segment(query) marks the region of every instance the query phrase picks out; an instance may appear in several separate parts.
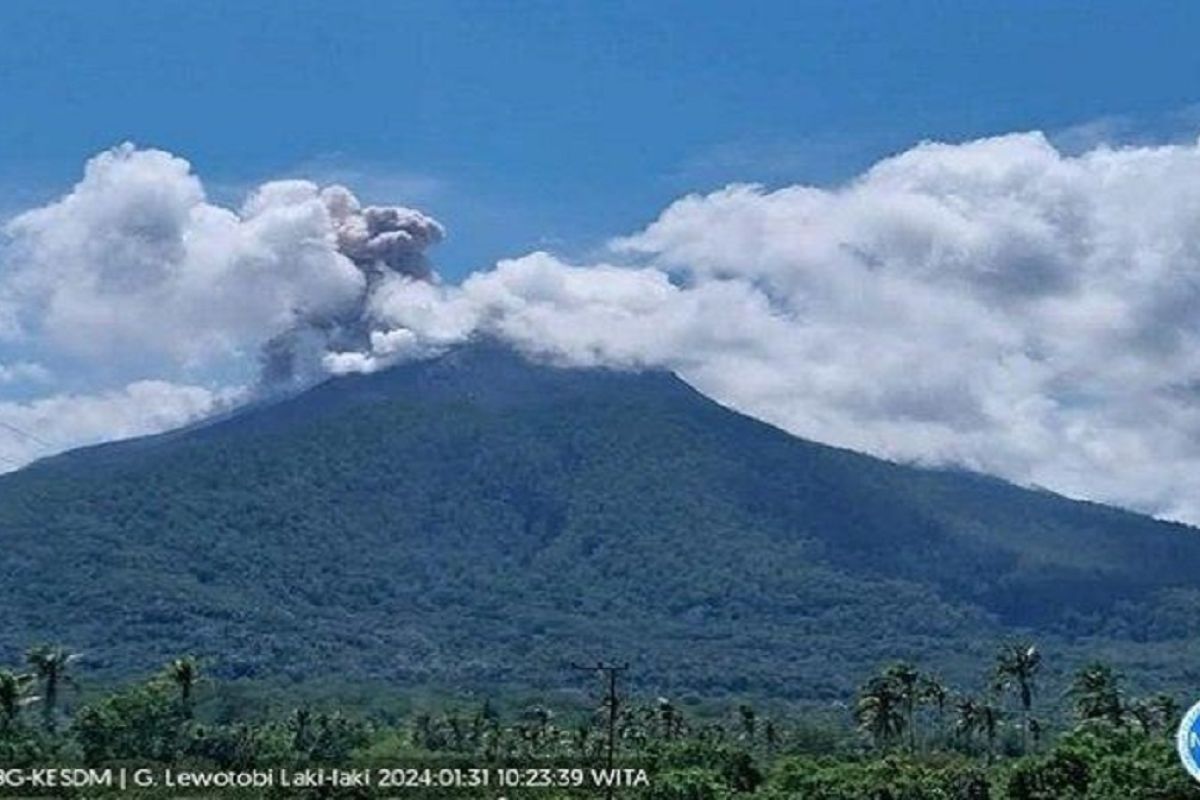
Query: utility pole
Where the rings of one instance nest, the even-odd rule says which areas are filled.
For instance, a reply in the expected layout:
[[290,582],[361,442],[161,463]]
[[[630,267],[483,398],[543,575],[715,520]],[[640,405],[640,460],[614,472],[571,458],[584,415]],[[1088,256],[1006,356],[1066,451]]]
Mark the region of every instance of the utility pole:
[[606,694],[604,705],[608,712],[607,727],[606,766],[610,775],[610,781],[607,788],[607,796],[610,800],[613,796],[613,787],[611,781],[611,775],[614,765],[616,734],[616,726],[619,703],[617,692],[617,680],[620,673],[628,670],[628,663],[618,664],[599,661],[592,665],[571,664],[573,669],[599,673],[604,677],[606,685]]

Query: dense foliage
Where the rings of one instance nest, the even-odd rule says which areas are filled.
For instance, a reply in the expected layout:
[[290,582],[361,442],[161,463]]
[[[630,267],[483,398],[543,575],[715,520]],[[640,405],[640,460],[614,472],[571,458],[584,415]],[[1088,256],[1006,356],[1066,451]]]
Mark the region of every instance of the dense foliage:
[[[350,770],[489,770],[494,777],[502,769],[607,769],[609,741],[615,768],[644,772],[646,784],[616,789],[613,796],[657,800],[753,797],[776,800],[1195,800],[1200,790],[1176,760],[1171,737],[1180,717],[1178,705],[1166,695],[1129,699],[1121,676],[1106,664],[1091,664],[1075,673],[1065,696],[1046,698],[1041,690],[1041,651],[1026,643],[1005,646],[975,694],[957,692],[930,673],[906,663],[891,664],[865,682],[850,713],[839,719],[818,721],[750,703],[692,713],[670,698],[599,694],[599,704],[553,708],[537,703],[498,706],[489,701],[446,700],[399,716],[351,714],[308,705],[271,717],[227,717],[219,701],[228,687],[207,678],[200,662],[178,658],[148,681],[79,698],[76,663],[67,650],[34,649],[21,669],[0,671],[0,768],[66,767],[147,769],[201,772],[328,769]],[[205,792],[214,797],[359,797],[396,795],[375,785],[370,789],[236,789]],[[496,787],[442,787],[417,784],[401,794],[434,797],[495,797]],[[593,797],[601,792],[589,784],[582,787],[504,790],[505,796]],[[162,786],[120,793],[116,787],[54,792],[55,796],[177,796]],[[72,687],[73,711],[64,711],[62,689]]]
[[48,638],[78,645],[95,674],[114,680],[141,673],[181,652],[197,653],[221,679],[347,685],[377,680],[435,689],[518,690],[572,686],[569,661],[611,656],[635,662],[643,690],[688,699],[719,696],[772,697],[826,707],[849,699],[871,665],[895,657],[930,660],[950,679],[968,681],[991,640],[1034,634],[1052,658],[1047,683],[1063,686],[1068,671],[1097,656],[1123,669],[1135,686],[1195,686],[1200,647],[1190,638],[1200,606],[1200,541],[1194,530],[965,474],[910,468],[803,441],[716,405],[668,374],[556,369],[534,365],[486,345],[378,374],[333,380],[307,393],[190,430],[72,453],[0,479],[0,599],[5,609],[0,658],[16,659],[28,642]]

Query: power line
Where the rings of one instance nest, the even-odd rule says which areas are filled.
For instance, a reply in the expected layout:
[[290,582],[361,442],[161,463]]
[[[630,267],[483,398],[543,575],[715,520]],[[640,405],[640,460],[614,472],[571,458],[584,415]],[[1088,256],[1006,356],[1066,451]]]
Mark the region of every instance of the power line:
[[52,449],[54,445],[39,436],[24,430],[10,423],[4,421],[0,421],[0,427],[10,431],[31,441],[46,448]]

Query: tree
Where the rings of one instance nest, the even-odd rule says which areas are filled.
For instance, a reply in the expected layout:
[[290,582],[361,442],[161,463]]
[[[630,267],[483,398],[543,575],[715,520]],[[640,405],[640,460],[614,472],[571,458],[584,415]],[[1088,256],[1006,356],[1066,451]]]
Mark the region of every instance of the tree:
[[552,720],[554,716],[552,711],[540,705],[534,705],[524,709],[521,713],[520,733],[529,745],[531,754],[540,754],[545,742],[552,738],[554,731]]
[[944,730],[945,718],[945,709],[949,694],[944,684],[934,676],[925,676],[922,680],[919,690],[919,698],[921,702],[935,709],[939,731]]
[[685,725],[683,716],[670,699],[660,696],[657,700],[657,713],[661,737],[665,739],[674,739],[683,736]]
[[199,668],[195,659],[189,656],[185,656],[174,660],[168,665],[167,674],[172,683],[178,688],[180,707],[186,719],[192,718],[192,696],[194,688],[199,676]]
[[1002,715],[1001,709],[990,702],[965,696],[957,705],[956,731],[968,742],[981,733],[986,739],[986,760],[990,763],[994,750],[994,745]]
[[903,708],[905,728],[907,729],[910,750],[915,750],[916,740],[916,732],[915,713],[917,704],[920,700],[923,683],[923,679],[919,671],[910,664],[902,662],[893,665],[885,671],[884,678],[892,683],[896,694]]
[[450,743],[452,749],[458,752],[464,752],[468,738],[468,730],[464,719],[457,713],[451,712],[444,717],[445,724],[449,732]]
[[1153,711],[1146,700],[1138,698],[1127,705],[1126,710],[1129,715],[1143,734],[1149,736],[1155,731],[1156,727],[1155,715]]
[[1128,704],[1126,710],[1128,714],[1137,724],[1142,733],[1148,736],[1156,732],[1172,730],[1178,724],[1179,710],[1176,701],[1168,695],[1162,694],[1157,694],[1148,698],[1140,698]]
[[473,717],[471,724],[471,738],[473,744],[477,749],[482,742],[488,728],[498,721],[498,716],[489,697],[485,699]]
[[767,719],[764,728],[764,740],[766,744],[768,753],[773,755],[777,750],[780,743],[780,735],[776,724],[773,719]]
[[757,729],[757,714],[751,705],[743,704],[738,707],[739,722],[741,727],[741,738],[749,743],[753,743],[756,737]]
[[288,727],[292,733],[291,742],[292,749],[298,752],[306,751],[310,746],[313,736],[312,732],[313,726],[313,713],[306,707],[301,707],[294,710],[288,722]]
[[861,689],[855,710],[855,717],[860,729],[869,734],[877,748],[884,749],[904,733],[906,721],[903,706],[903,699],[898,692],[895,682],[885,676],[875,676]]
[[27,674],[20,674],[7,670],[0,670],[0,719],[5,727],[12,725],[16,720],[22,707],[37,699],[26,696],[26,690],[33,677]]
[[1068,691],[1077,718],[1082,722],[1102,721],[1117,726],[1124,724],[1124,713],[1120,683],[1122,676],[1107,665],[1097,662],[1084,667],[1077,672]]
[[412,744],[420,749],[431,750],[436,749],[436,745],[433,727],[433,717],[427,712],[420,712],[414,718],[412,733]]
[[159,762],[170,762],[181,752],[186,738],[179,709],[170,686],[159,679],[129,687],[101,697],[83,706],[74,717],[71,732],[78,743],[87,765],[95,765],[114,760],[149,760]]
[[995,689],[1000,692],[1012,692],[1018,697],[1021,713],[1022,752],[1027,752],[1028,746],[1030,713],[1036,678],[1041,667],[1042,659],[1040,652],[1034,645],[1026,643],[1015,643],[1004,646],[997,656],[995,671]]
[[55,727],[56,713],[59,694],[64,683],[73,685],[73,681],[68,672],[69,665],[77,659],[79,655],[71,653],[63,648],[46,645],[41,645],[30,650],[27,654],[27,660],[41,684],[42,688],[41,698],[42,702],[43,725],[47,731],[53,732]]
[[1178,703],[1175,698],[1163,693],[1158,693],[1151,697],[1147,702],[1153,710],[1162,729],[1168,731],[1172,730],[1180,724],[1181,711]]

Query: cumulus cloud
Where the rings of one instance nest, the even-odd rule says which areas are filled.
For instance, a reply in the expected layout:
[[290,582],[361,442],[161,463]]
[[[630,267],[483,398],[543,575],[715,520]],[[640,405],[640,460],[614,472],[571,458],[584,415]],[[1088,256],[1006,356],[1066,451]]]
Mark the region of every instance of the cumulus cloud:
[[1079,495],[1200,522],[1200,213],[1200,147],[1194,145],[1095,150],[1067,157],[1036,132],[959,144],[924,144],[880,163],[845,187],[735,187],[679,200],[643,231],[613,242],[614,256],[634,264],[570,266],[545,253],[508,261],[455,287],[432,286],[397,276],[380,284],[367,304],[377,330],[368,351],[327,357],[331,370],[368,370],[484,332],[561,363],[672,367],[706,394],[803,436],[905,461],[964,466]]
[[[5,277],[0,286],[0,334],[26,337],[95,363],[126,364],[195,365],[254,353],[277,336],[305,329],[333,332],[354,325],[371,280],[393,272],[429,278],[424,250],[442,236],[439,224],[412,209],[363,207],[348,190],[336,186],[323,189],[307,181],[279,181],[260,186],[237,211],[211,204],[188,162],[167,153],[124,145],[90,159],[80,182],[60,200],[17,216],[6,225]],[[276,345],[274,357],[278,362],[283,347]]]
[[11,469],[63,449],[169,430],[206,417],[235,405],[241,398],[240,390],[215,390],[201,386],[183,385],[157,380],[147,380],[132,383],[119,389],[92,394],[59,394],[24,403],[0,402],[0,468]]
[[[239,209],[209,203],[201,182],[187,161],[168,153],[125,144],[89,160],[81,180],[62,198],[14,217],[5,226],[0,261],[0,340],[9,350],[28,349],[61,361],[76,387],[116,382],[123,388],[62,393],[32,401],[0,403],[0,466],[13,467],[60,448],[164,430],[224,408],[244,394],[240,388],[213,389],[176,382],[179,373],[238,374],[238,364],[256,359],[261,363],[259,389],[317,369],[328,346],[359,346],[370,333],[363,328],[364,303],[377,282],[391,275],[434,280],[424,251],[443,237],[441,225],[420,212],[402,207],[363,206],[348,189],[296,180],[266,183],[252,191]],[[23,360],[0,366],[0,384],[27,384],[50,379],[48,368]],[[172,380],[127,380],[163,376]]]

